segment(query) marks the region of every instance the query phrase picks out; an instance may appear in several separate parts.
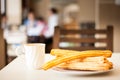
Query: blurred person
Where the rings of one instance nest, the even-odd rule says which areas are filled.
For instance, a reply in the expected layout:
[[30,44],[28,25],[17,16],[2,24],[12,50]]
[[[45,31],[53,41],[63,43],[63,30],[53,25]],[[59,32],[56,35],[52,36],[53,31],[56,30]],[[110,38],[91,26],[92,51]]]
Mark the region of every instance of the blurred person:
[[44,35],[46,39],[45,40],[46,48],[46,52],[49,53],[52,47],[52,42],[53,42],[52,38],[54,34],[54,29],[58,24],[58,20],[59,20],[58,16],[59,18],[57,9],[53,8],[51,8],[49,12],[48,23],[48,27],[46,31],[45,30]]
[[46,32],[44,34],[45,37],[49,39],[50,38],[52,38],[54,34],[54,29],[56,25],[57,27],[58,23],[58,13],[57,9],[53,8],[51,8],[49,12],[48,23],[48,28]]
[[28,43],[39,43],[40,35],[41,28],[38,24],[37,20],[35,18],[34,11],[32,10],[30,10],[28,14],[28,18],[24,21],[24,25],[25,25],[27,29]]
[[8,29],[7,17],[5,13],[3,15],[2,13],[1,25],[2,25],[1,28],[4,29]]
[[3,14],[2,15],[1,23],[1,27],[3,30],[3,35],[6,40],[6,38],[7,37],[9,30],[9,25],[7,21],[7,17],[5,13]]
[[40,42],[43,42],[44,44],[45,40],[44,34],[45,32],[48,28],[48,27],[43,17],[39,17],[38,19],[37,17],[38,25],[40,28]]
[[47,31],[48,27],[43,17],[39,17],[38,19],[37,17],[38,23],[38,25],[41,29],[40,34],[40,36],[44,36],[44,33]]
[[22,9],[22,22],[23,22],[27,19],[28,11],[27,7],[25,6],[23,6]]

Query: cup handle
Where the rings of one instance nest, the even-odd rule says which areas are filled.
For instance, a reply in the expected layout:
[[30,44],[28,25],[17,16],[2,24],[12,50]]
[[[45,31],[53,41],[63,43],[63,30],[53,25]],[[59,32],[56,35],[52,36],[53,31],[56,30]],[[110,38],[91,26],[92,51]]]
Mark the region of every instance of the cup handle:
[[20,46],[16,48],[15,52],[17,56],[23,55],[24,53],[24,51],[23,46]]

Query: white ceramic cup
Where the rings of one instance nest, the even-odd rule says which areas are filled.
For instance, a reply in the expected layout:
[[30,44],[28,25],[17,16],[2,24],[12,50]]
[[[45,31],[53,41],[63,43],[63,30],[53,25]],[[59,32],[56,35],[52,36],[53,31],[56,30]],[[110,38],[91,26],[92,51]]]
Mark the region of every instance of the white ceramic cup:
[[41,69],[41,65],[42,66],[44,62],[45,52],[45,44],[39,43],[34,43],[32,44],[25,44],[18,48],[16,50],[17,55],[25,54],[26,64],[29,69]]

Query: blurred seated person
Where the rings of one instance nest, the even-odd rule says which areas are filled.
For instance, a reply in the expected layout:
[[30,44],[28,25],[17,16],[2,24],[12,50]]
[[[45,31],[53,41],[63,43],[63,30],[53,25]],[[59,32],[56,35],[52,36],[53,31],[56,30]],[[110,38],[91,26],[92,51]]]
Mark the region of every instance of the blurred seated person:
[[38,22],[35,18],[35,16],[33,10],[30,10],[28,14],[28,16],[27,20],[24,21],[24,25],[25,25],[27,29],[28,43],[39,43],[40,37],[40,33],[43,27],[39,26]]
[[7,35],[6,36],[6,40],[8,44],[14,44],[12,43],[17,44],[26,43],[27,41],[27,37],[25,32],[21,32],[19,29],[19,26],[17,25],[10,25],[9,28],[10,26],[10,30],[9,30]]
[[6,37],[9,31],[9,25],[7,21],[7,17],[5,13],[2,14],[1,24],[1,28],[2,28],[4,33],[3,34],[3,35],[6,40]]
[[43,17],[38,17],[40,18],[37,18],[38,25],[40,28],[40,40],[39,41],[43,43],[44,41],[45,43],[45,39],[44,34],[48,28],[48,27]]

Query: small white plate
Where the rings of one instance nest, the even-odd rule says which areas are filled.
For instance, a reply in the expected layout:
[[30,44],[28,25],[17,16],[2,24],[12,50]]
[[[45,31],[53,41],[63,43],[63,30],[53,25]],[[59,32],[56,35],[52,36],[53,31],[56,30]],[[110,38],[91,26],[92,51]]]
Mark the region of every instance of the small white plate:
[[113,69],[102,71],[87,71],[75,70],[67,70],[58,68],[54,68],[52,69],[56,71],[55,72],[69,75],[90,75],[99,74],[111,72],[113,71]]

